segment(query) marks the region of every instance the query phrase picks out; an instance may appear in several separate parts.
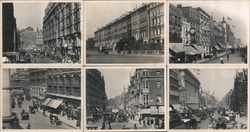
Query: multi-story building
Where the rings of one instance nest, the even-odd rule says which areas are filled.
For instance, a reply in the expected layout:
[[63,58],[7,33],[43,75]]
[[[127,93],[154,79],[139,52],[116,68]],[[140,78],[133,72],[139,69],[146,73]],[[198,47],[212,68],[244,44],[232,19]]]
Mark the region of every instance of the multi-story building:
[[81,69],[67,69],[61,68],[59,69],[47,69],[47,86],[46,101],[49,100],[51,101],[47,102],[47,106],[53,109],[58,112],[66,111],[70,116],[71,114],[76,118],[77,115],[76,110],[81,107]]
[[29,85],[30,93],[31,97],[35,98],[39,100],[43,100],[46,96],[47,90],[47,69],[43,68],[45,69],[33,69],[33,68],[28,70],[29,72],[30,87]]
[[131,36],[131,14],[127,13],[128,14],[123,14],[123,15],[116,19],[112,22],[100,28],[96,31],[95,32],[95,40],[96,46],[106,46],[114,50],[115,50],[116,45],[118,41],[122,39],[123,37],[127,37]]
[[180,43],[184,40],[181,39],[183,29],[182,31],[182,17],[183,19],[182,10],[181,8],[178,8],[174,5],[170,3],[169,8],[169,42],[172,43]]
[[247,69],[243,69],[242,71],[238,71],[236,72],[236,76],[234,82],[234,101],[236,101],[232,103],[234,103],[233,106],[235,106],[234,109],[234,111],[240,112],[245,115],[247,115],[248,111],[248,94],[247,96],[248,90],[248,82],[247,84],[248,80],[248,73]]
[[13,3],[2,3],[2,36],[2,51],[5,52],[16,52],[18,47],[18,46],[16,42],[17,37],[16,28],[16,20],[14,16],[14,8]]
[[93,116],[93,115],[97,113],[101,110],[105,110],[105,103],[107,100],[107,98],[105,90],[105,83],[104,78],[101,74],[101,72],[96,69],[87,69],[86,72],[86,106],[87,112],[86,110],[87,117]]
[[153,43],[159,43],[163,44],[164,42],[164,3],[150,3],[149,6],[149,10],[150,26],[150,38]]
[[171,69],[169,70],[170,82],[169,80],[170,84],[169,97],[170,100],[169,101],[170,104],[178,104],[180,103],[180,99],[181,97],[179,95],[179,90],[180,90],[178,77],[179,71],[176,69]]
[[[94,32],[95,36],[95,47],[97,47],[106,46],[114,51],[118,42],[123,38],[128,37],[133,37],[137,40],[138,44],[148,43],[153,44],[157,44],[159,45],[154,45],[155,49],[158,50],[162,50],[164,39],[164,3],[152,3],[148,4],[142,4],[140,7],[128,12],[127,13],[122,15],[111,22],[102,27],[97,29],[98,30]],[[144,46],[140,45],[140,50],[149,50],[148,46]],[[133,53],[133,50],[138,50],[135,45],[130,45],[130,49],[131,49]],[[135,53],[139,53],[141,52],[137,52]]]
[[185,92],[181,94],[187,95],[185,97],[185,101],[184,103],[188,106],[194,109],[199,109],[200,106],[199,101],[200,84],[199,80],[187,69],[181,69],[179,70],[180,78],[180,86],[184,88],[185,90],[182,91]]
[[36,46],[38,50],[42,50],[42,52],[45,48],[45,46],[43,44],[43,34],[42,30],[39,31],[37,27],[36,36]]
[[12,90],[13,92],[26,93],[27,88],[29,85],[29,78],[26,78],[26,76],[28,73],[28,71],[23,69],[16,69],[16,70],[12,75],[11,73],[10,80],[11,78],[10,83],[11,81],[10,85],[12,88]]
[[131,25],[132,35],[136,40],[140,40],[141,43],[148,43],[149,37],[149,21],[148,8],[149,8],[147,4],[143,4],[142,6],[134,10],[131,14]]
[[199,7],[197,8],[196,9],[200,15],[200,29],[199,27],[200,31],[199,30],[200,34],[200,42],[197,44],[199,45],[203,46],[201,47],[207,52],[205,53],[209,53],[210,41],[210,16],[207,12],[202,9],[202,8]]
[[130,83],[126,96],[126,110],[133,114],[137,117],[139,118],[150,117],[159,117],[164,118],[164,69],[152,69],[144,68],[142,69],[136,69],[136,70],[133,76],[132,75],[130,79]]
[[196,9],[191,7],[192,6],[185,7],[181,7],[181,5],[178,6],[182,9],[182,13],[185,18],[187,18],[187,22],[191,24],[191,31],[190,29],[191,37],[191,43],[194,44],[200,43],[200,14]]
[[184,20],[182,22],[182,33],[181,31],[182,35],[181,33],[182,43],[184,45],[191,45],[191,37],[190,32],[191,28],[191,24],[186,21],[186,18],[184,18]]
[[81,7],[80,3],[77,3],[72,2],[68,3],[49,3],[46,9],[45,10],[45,15],[43,19],[43,39],[47,53],[47,55],[60,59],[69,59],[71,60],[76,59],[80,62],[81,46],[81,30],[80,26],[81,21],[80,17],[81,17],[80,13]]
[[20,35],[22,43],[22,48],[25,49],[35,49],[36,51],[36,31],[34,31],[24,30],[24,31],[20,33]]

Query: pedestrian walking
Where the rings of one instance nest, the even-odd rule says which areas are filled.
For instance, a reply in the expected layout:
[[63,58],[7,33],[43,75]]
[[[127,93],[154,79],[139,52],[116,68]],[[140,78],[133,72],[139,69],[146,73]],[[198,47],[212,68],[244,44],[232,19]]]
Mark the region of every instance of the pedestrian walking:
[[107,128],[111,130],[112,129],[110,121],[108,121],[109,128]]
[[25,128],[30,129],[31,127],[31,126],[28,122],[28,126]]
[[43,116],[47,116],[45,114],[45,107],[43,110]]
[[137,127],[135,123],[134,125],[134,129],[137,129]]
[[229,54],[227,54],[227,61],[229,61]]
[[146,121],[144,117],[143,122],[143,127],[146,127]]
[[221,64],[225,63],[224,62],[223,59],[223,55],[220,59]]

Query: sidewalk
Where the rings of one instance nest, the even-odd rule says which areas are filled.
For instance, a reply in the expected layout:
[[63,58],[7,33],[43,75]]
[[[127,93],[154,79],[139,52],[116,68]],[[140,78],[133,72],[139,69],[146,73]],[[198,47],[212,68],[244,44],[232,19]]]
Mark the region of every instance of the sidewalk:
[[215,57],[209,59],[205,59],[204,56],[201,60],[197,60],[196,63],[205,63],[207,61],[217,59],[221,57],[222,56],[226,55],[227,53],[225,51],[224,53],[218,54],[216,59]]
[[[65,123],[64,124],[69,126],[75,129],[79,129],[80,128],[76,127],[77,120],[70,120],[72,119],[68,120],[67,117],[68,116],[62,116],[59,114],[57,114],[59,119],[61,119],[59,120],[63,122],[61,123]],[[45,114],[48,118],[49,117],[51,113],[50,113],[47,111],[46,110]],[[43,110],[38,109],[38,112],[42,114],[43,112]]]
[[239,115],[236,115],[235,119],[238,123],[239,125],[239,123],[248,125],[247,121],[247,117],[245,116],[240,117]]

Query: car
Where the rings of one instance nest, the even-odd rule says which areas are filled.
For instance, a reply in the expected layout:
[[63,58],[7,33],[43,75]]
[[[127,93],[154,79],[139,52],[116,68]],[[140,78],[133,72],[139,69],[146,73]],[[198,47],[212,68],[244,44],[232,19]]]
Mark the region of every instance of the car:
[[21,120],[29,120],[29,116],[28,112],[26,112],[23,110],[22,109],[21,116]]

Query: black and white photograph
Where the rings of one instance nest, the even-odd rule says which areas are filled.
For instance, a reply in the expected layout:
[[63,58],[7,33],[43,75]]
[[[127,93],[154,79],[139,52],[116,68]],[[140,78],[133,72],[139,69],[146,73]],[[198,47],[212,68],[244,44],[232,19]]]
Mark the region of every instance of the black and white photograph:
[[248,69],[230,69],[226,68],[214,69],[193,69],[170,69],[169,76],[170,81],[169,96],[169,129],[229,129],[233,130],[240,129],[248,129]]
[[182,63],[217,64],[247,64],[248,57],[247,56],[248,52],[249,38],[249,1],[190,1],[177,2],[170,1],[169,6],[169,63]]
[[164,2],[151,2],[153,3],[139,1],[135,2],[129,1],[117,1],[113,2],[107,1],[103,2],[85,2],[86,12],[86,63],[88,64],[99,63],[97,64],[117,63],[121,64],[127,63],[131,64],[136,63],[164,63],[164,6]]
[[87,130],[125,130],[148,129],[146,130],[155,129],[165,129],[165,121],[164,117],[165,113],[165,100],[164,91],[166,91],[164,84],[164,68],[99,68],[97,69],[86,69],[86,124]]
[[30,129],[80,129],[81,125],[81,69],[72,69],[58,68],[54,69],[48,68],[37,68],[21,69],[19,68],[15,69],[13,68],[9,69],[6,68],[2,70],[2,101],[2,129],[21,129],[25,130]]
[[2,5],[2,63],[37,63],[41,64],[46,63],[58,63],[73,64],[77,64],[81,63],[81,3],[79,2],[62,3],[48,2],[19,2],[3,2]]

